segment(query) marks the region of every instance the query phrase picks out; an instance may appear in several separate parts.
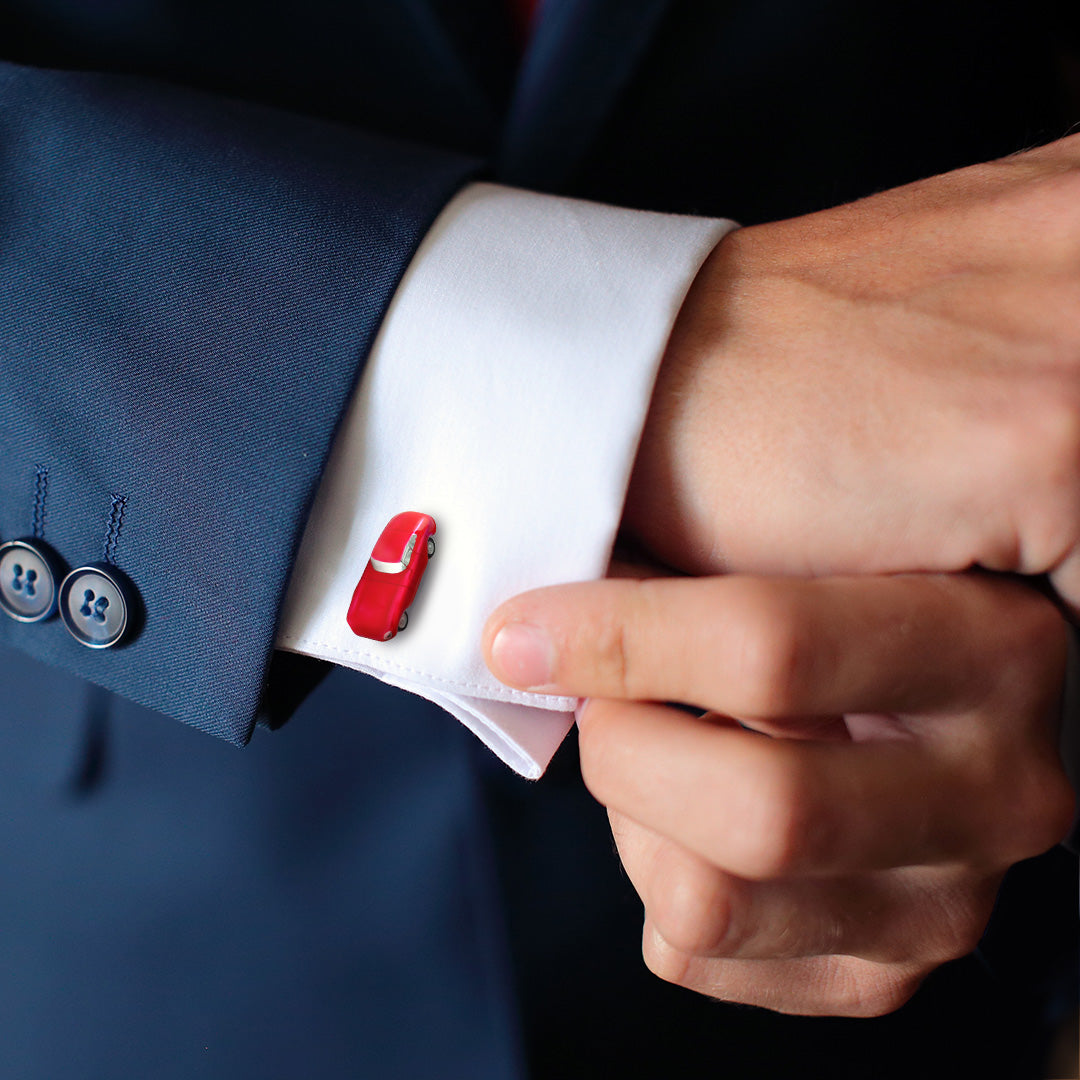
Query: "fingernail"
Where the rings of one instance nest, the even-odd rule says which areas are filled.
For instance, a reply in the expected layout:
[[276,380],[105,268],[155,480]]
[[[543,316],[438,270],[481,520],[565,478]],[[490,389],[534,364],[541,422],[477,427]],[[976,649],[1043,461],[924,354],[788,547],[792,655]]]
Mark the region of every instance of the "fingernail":
[[512,623],[503,627],[497,634],[491,646],[491,655],[495,673],[501,680],[514,686],[529,688],[545,686],[553,681],[555,652],[552,642],[545,631],[539,627],[526,623]]

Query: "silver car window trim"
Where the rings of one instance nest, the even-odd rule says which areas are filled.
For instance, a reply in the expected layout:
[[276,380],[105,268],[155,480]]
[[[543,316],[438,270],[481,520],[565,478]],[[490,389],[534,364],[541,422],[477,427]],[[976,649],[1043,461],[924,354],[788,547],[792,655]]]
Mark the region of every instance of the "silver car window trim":
[[394,562],[379,560],[372,556],[370,562],[373,568],[380,572],[388,574],[396,574],[404,572],[409,565],[418,539],[419,531],[412,534],[402,554],[400,561]]

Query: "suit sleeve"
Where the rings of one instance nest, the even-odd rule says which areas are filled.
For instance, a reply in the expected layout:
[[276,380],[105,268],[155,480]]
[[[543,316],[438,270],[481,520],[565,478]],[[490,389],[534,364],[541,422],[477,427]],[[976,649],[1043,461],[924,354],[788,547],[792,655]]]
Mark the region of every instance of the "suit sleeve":
[[239,745],[250,738],[286,580],[333,435],[398,281],[430,223],[477,166],[467,158],[373,138],[357,131],[123,77],[44,71],[0,63],[0,535],[5,540],[37,531],[71,567],[108,557],[130,578],[138,592],[143,621],[138,636],[119,649],[87,649],[56,620],[29,625],[0,619],[1,642]]

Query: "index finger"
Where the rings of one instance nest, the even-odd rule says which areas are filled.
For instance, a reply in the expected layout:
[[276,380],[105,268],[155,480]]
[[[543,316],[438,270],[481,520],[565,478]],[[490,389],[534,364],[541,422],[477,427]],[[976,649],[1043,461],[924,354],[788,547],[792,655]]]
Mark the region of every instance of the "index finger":
[[[854,713],[956,711],[985,702],[988,685],[1046,693],[1049,709],[1065,656],[1065,626],[1050,601],[1014,582],[985,576],[912,575],[908,576],[808,580],[738,576],[690,579],[611,580],[541,589],[512,599],[493,614],[483,634],[485,655],[494,674],[511,685],[548,693],[637,700],[681,701],[742,718]],[[1020,679],[1017,665],[1031,665]]]

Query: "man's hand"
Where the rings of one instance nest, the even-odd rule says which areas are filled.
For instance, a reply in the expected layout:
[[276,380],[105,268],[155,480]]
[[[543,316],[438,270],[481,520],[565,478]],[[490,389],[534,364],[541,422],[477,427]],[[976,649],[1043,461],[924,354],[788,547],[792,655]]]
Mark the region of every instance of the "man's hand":
[[624,524],[654,555],[683,570],[807,574],[961,570],[974,565],[1027,574],[1049,572],[1062,596],[1080,613],[1080,140],[1080,134],[1033,151],[937,177],[806,217],[737,231],[723,241],[703,267],[683,307],[665,359],[633,476]]
[[[870,1015],[898,1008],[934,966],[971,950],[985,926],[1001,876],[1009,864],[1052,847],[1070,826],[1073,797],[1058,760],[1053,725],[1065,660],[1065,624],[1049,601],[1011,581],[972,575],[799,581],[735,576],[700,580],[607,581],[539,590],[513,599],[495,612],[485,631],[485,652],[494,673],[513,686],[592,697],[579,718],[584,780],[609,811],[620,854],[645,907],[644,954],[649,967],[663,978],[711,995],[792,1013]],[[712,710],[701,718],[651,702],[675,700]]]

